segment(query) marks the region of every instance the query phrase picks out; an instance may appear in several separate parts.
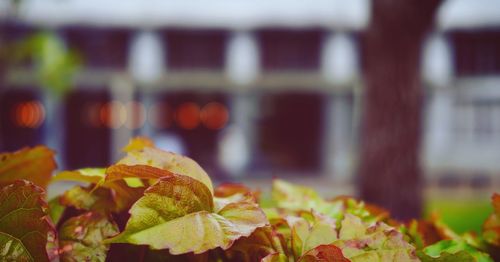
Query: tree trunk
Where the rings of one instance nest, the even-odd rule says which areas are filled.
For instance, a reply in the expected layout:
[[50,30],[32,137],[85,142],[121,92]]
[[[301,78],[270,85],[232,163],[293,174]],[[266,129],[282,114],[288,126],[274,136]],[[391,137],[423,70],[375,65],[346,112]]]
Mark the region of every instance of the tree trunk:
[[420,77],[420,54],[422,44],[427,32],[432,28],[434,15],[439,3],[437,0],[413,0],[409,1],[391,0],[374,0],[372,4],[372,19],[369,29],[363,37],[363,52],[366,87],[363,99],[364,103],[361,130],[359,181],[361,197],[367,201],[387,208],[396,218],[405,219],[420,216],[422,208],[422,182],[419,162],[421,122],[422,91]]

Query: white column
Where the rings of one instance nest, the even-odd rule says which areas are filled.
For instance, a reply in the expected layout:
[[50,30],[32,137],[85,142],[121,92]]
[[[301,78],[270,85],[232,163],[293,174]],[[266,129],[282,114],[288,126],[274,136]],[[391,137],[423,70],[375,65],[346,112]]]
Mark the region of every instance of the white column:
[[247,32],[234,32],[229,40],[226,57],[226,73],[228,77],[234,84],[235,91],[231,94],[230,103],[230,116],[232,125],[227,128],[222,134],[219,143],[219,160],[223,168],[232,176],[242,176],[253,152],[255,141],[255,123],[254,118],[259,106],[255,96],[251,95],[247,87],[258,77],[260,70],[260,66],[258,44],[254,34]]
[[[347,182],[351,179],[352,155],[352,119],[353,115],[350,107],[348,98],[346,93],[341,94],[333,92],[328,97],[326,104],[324,121],[325,125],[324,136],[325,141],[323,151],[323,167],[324,171],[338,181]],[[358,75],[359,69],[358,52],[353,38],[345,33],[332,33],[325,40],[323,44],[322,59],[322,74],[325,80],[337,87],[348,86],[354,86],[354,81]]]
[[453,122],[453,113],[454,93],[450,83],[453,76],[453,64],[452,49],[447,39],[441,34],[436,33],[430,36],[425,43],[424,48],[422,66],[422,74],[423,78],[431,87],[431,99],[425,112],[426,116],[425,118],[426,122],[424,138],[424,160],[427,167],[435,166],[444,161],[447,155],[447,150],[451,145]]
[[336,33],[332,32],[325,39],[322,47],[321,66],[322,76],[329,82],[336,85],[345,85],[350,83],[358,76],[359,70],[359,58],[356,44],[352,36],[342,32]]
[[123,154],[122,149],[129,141],[133,134],[133,130],[125,124],[132,115],[126,113],[132,111],[125,107],[130,104],[129,102],[133,100],[134,86],[130,78],[124,75],[118,74],[113,76],[110,83],[111,96],[111,100],[114,106],[112,106],[110,111],[111,122],[114,123],[111,132],[111,155],[110,159],[114,162],[120,159]]
[[142,90],[139,101],[145,107],[146,113],[146,120],[143,127],[140,130],[141,135],[152,137],[154,136],[153,129],[148,119],[149,110],[150,110],[154,103],[154,98],[148,89],[150,85],[159,79],[162,74],[166,72],[167,64],[165,59],[166,45],[162,40],[159,35],[155,32],[145,30],[137,33],[134,38],[131,44],[131,48],[129,54],[129,60],[128,69],[134,80]]
[[[44,136],[44,144],[57,152],[55,158],[58,165],[58,169],[63,170],[65,166],[65,162],[63,160],[64,151],[63,144],[64,135],[55,135],[58,134],[65,134],[65,111],[63,107],[63,94],[58,94],[53,88],[41,87],[42,91],[42,99],[46,111],[45,115]],[[58,47],[66,49],[67,47],[63,39],[58,34],[54,44],[59,45]]]

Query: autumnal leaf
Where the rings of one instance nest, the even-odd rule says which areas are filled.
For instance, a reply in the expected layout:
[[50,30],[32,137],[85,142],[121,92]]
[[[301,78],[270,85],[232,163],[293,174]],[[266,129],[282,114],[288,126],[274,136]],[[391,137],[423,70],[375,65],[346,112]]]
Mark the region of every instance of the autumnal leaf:
[[205,171],[193,160],[187,157],[155,148],[149,147],[145,147],[138,151],[131,151],[123,158],[117,164],[133,166],[138,165],[146,165],[169,171],[169,172],[182,175],[188,176],[200,181],[213,193],[213,188],[211,180]]
[[291,231],[291,246],[295,259],[299,258],[308,251],[318,246],[332,243],[338,239],[336,228],[335,221],[328,217],[314,211],[312,212],[302,212],[300,217],[294,216],[289,216],[285,217]]
[[413,220],[408,223],[409,224],[404,226],[404,230],[411,239],[412,243],[419,249],[421,249],[425,247],[446,239],[459,238],[451,229],[447,228],[444,224],[439,222],[436,224],[437,219],[435,216],[433,220],[428,221],[426,220]]
[[271,259],[270,255],[279,254],[286,255],[286,245],[284,237],[273,229],[270,225],[265,227],[258,228],[249,236],[238,239],[231,248],[226,251],[226,256],[229,261],[249,262],[256,261],[260,261],[266,257],[270,257],[267,259]]
[[332,243],[341,249],[345,257],[354,262],[369,261],[419,261],[415,254],[415,248],[406,241],[402,233],[382,222],[377,222],[372,225],[364,223],[360,218],[350,214],[346,214],[341,224],[339,235],[340,239]]
[[107,244],[103,244],[103,240],[118,233],[118,227],[105,216],[101,214],[92,212],[89,212],[82,215],[68,219],[61,227],[59,231],[60,253],[60,258],[62,262],[71,261],[105,261],[109,247]]
[[492,204],[494,208],[494,213],[489,216],[486,220],[483,225],[483,237],[486,242],[497,247],[500,247],[500,194],[495,193],[492,197]]
[[255,192],[250,189],[242,184],[232,183],[223,183],[216,187],[215,190],[214,195],[217,197],[229,197],[236,194],[250,194],[254,196],[257,199],[259,195],[259,192]]
[[71,206],[77,209],[89,211],[93,211],[103,213],[107,213],[112,211],[116,211],[116,204],[114,200],[114,197],[110,189],[105,188],[101,187],[94,190],[91,188],[84,188],[80,186],[76,186],[66,191],[60,198],[59,201],[63,206]]
[[106,171],[106,176],[105,180],[107,183],[118,180],[125,179],[135,178],[142,179],[158,179],[165,176],[170,176],[174,174],[169,171],[147,165],[132,165],[116,164],[118,165],[113,165],[109,167]]
[[326,201],[317,194],[313,189],[306,187],[292,184],[278,179],[273,180],[272,192],[272,198],[277,207],[280,208],[292,211],[307,211],[314,210],[335,219],[341,218],[342,214],[343,204],[341,201],[333,202]]
[[346,213],[352,214],[361,218],[366,222],[375,222],[387,219],[388,213],[382,209],[371,205],[367,205],[363,202],[350,197],[341,197],[328,201],[320,197],[313,189],[306,187],[289,183],[278,179],[273,180],[272,197],[276,207],[290,211],[296,212],[299,211],[307,211],[314,210],[336,220],[340,221]]
[[350,262],[350,260],[344,257],[340,249],[334,245],[318,245],[318,246],[310,250],[303,255],[297,262]]
[[120,179],[115,181],[105,181],[106,173],[106,168],[84,168],[72,171],[64,171],[57,174],[52,180],[52,182],[65,180],[84,183],[95,184],[96,188],[103,187],[113,190],[114,199],[116,204],[116,211],[120,211],[128,209],[134,202],[142,196],[144,188],[138,187],[139,188],[129,186],[129,181]]
[[218,212],[213,212],[214,206],[211,193],[205,185],[199,181],[187,176],[173,175],[160,178],[158,182],[146,190],[144,196],[136,202],[130,211],[131,216],[123,233],[106,241],[110,243],[129,243],[141,245],[148,245],[154,249],[163,249],[168,248],[171,254],[177,255],[192,252],[199,254],[218,247],[225,249],[229,248],[235,240],[241,237],[248,236],[257,228],[267,225],[267,219],[256,203],[245,201],[227,204]]
[[493,262],[489,255],[480,251],[468,244],[464,241],[450,240],[443,240],[425,248],[420,252],[418,254],[421,260],[425,262],[429,261],[442,262],[446,261],[473,262]]
[[47,252],[48,239],[53,238],[54,230],[53,226],[48,219],[46,212],[47,206],[43,199],[44,192],[43,189],[26,180],[17,180],[13,184],[3,187],[0,191],[0,260],[5,261],[49,261],[49,255]]
[[0,153],[0,186],[4,186],[10,184],[16,180],[23,179],[31,181],[35,184],[45,189],[49,183],[52,173],[55,169],[57,167],[54,158],[55,152],[48,148],[43,146],[38,146],[31,148],[24,148],[12,153]]
[[105,168],[85,168],[72,171],[64,171],[59,173],[53,177],[52,182],[65,181],[63,180],[78,182],[89,183],[94,184],[98,184],[104,179],[105,175]]

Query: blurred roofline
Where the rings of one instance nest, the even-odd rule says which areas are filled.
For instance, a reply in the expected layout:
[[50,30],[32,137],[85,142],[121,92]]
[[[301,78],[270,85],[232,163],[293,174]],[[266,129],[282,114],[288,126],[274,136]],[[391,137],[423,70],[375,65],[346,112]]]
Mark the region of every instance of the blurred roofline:
[[443,2],[438,11],[436,19],[436,27],[440,30],[444,31],[473,29],[482,28],[494,27],[498,28],[500,25],[500,0],[448,0]]
[[74,24],[96,26],[119,26],[137,28],[177,27],[204,28],[225,28],[233,30],[246,30],[263,27],[283,27],[290,28],[317,27],[347,30],[360,30],[366,27],[370,19],[370,0],[352,0],[348,1],[340,0],[254,0],[250,1],[238,0],[212,0],[208,1],[190,0],[152,0],[145,2],[141,0],[130,0],[126,1],[118,0],[68,0],[64,1],[52,0],[24,0],[19,4],[17,18],[28,23],[41,26],[54,27]]

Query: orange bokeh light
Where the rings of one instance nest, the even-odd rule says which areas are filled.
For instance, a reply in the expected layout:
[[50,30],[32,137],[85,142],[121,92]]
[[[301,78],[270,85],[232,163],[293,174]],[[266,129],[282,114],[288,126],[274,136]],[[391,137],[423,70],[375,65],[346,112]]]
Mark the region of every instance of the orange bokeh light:
[[120,102],[116,101],[112,101],[105,104],[101,107],[99,112],[100,120],[101,124],[110,128],[119,128],[125,123],[127,116],[127,112],[125,106]]
[[43,104],[37,101],[29,101],[27,102],[23,102],[17,105],[14,109],[14,121],[18,126],[28,128],[36,128],[40,127],[45,119],[45,110]]
[[204,106],[201,115],[201,119],[203,123],[207,128],[211,129],[215,129],[215,130],[223,128],[227,123],[229,119],[229,113],[227,109],[223,104],[215,102],[211,102]]
[[198,105],[192,102],[189,102],[182,104],[177,108],[176,117],[177,124],[182,128],[185,129],[190,130],[194,129],[199,125],[200,121],[200,109]]

